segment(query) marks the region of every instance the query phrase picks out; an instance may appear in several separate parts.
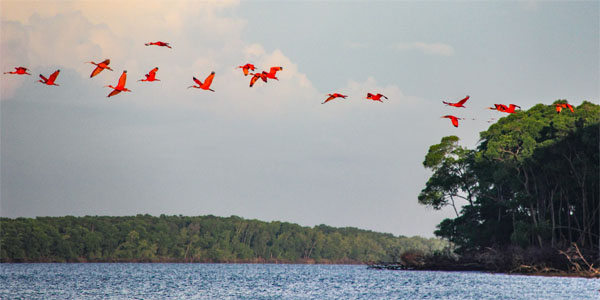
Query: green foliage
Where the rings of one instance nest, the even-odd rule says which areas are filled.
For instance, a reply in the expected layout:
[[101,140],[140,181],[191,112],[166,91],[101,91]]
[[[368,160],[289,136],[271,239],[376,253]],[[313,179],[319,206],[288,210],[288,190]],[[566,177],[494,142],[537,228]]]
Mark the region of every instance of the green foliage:
[[[455,219],[445,219],[438,227],[436,234],[451,241],[462,251],[480,250],[489,247],[505,247],[511,245],[526,247],[530,246],[564,248],[574,242],[596,252],[599,246],[600,198],[600,150],[600,106],[586,101],[572,112],[565,109],[559,115],[553,106],[539,104],[526,111],[521,111],[503,118],[481,133],[481,141],[476,150],[461,149],[455,136],[443,138],[441,144],[430,147],[424,165],[434,171],[419,198],[419,202],[436,208],[447,204],[442,200],[461,193],[472,196]],[[468,180],[459,185],[461,176],[468,176]],[[565,103],[563,99],[554,103]]]
[[457,206],[454,201],[457,197],[472,203],[472,191],[476,183],[471,165],[474,158],[474,151],[458,146],[459,137],[453,136],[443,137],[439,144],[431,146],[422,165],[430,169],[434,172],[427,182],[425,187],[418,196],[419,203],[433,207],[435,209],[440,209],[449,204],[451,204],[458,216]]
[[40,217],[35,219],[21,218],[16,219],[0,218],[0,261],[5,262],[82,261],[138,261],[151,262],[166,261],[189,262],[293,262],[342,263],[346,262],[359,263],[382,260],[391,261],[404,251],[417,250],[427,253],[440,250],[448,244],[438,239],[426,239],[419,237],[401,237],[353,228],[337,228],[321,225],[311,228],[289,223],[248,220],[234,216],[227,218],[211,216],[194,217],[138,215],[134,217],[113,217],[97,216],[75,217]]

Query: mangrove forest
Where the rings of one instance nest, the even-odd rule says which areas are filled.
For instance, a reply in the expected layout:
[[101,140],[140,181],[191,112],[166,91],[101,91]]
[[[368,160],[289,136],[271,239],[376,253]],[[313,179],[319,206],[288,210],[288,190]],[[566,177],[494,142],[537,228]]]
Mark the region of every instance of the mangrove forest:
[[558,100],[552,105],[539,104],[525,111],[519,111],[502,118],[480,134],[480,142],[474,150],[459,146],[459,138],[455,136],[443,137],[440,143],[430,147],[422,165],[433,172],[418,197],[420,203],[436,209],[450,207],[454,210],[456,217],[443,220],[435,231],[436,235],[451,242],[458,260],[463,260],[463,264],[478,268],[497,271],[538,271],[543,270],[584,271],[597,272],[600,261],[600,150],[600,106],[589,102],[584,102],[572,111],[556,107],[565,107],[566,100]]

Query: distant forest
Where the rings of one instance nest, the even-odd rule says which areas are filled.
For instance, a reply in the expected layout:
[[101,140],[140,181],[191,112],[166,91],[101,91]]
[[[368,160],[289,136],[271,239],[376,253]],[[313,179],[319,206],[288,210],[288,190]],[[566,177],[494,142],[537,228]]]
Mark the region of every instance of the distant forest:
[[426,254],[442,250],[448,243],[436,238],[406,237],[351,228],[337,228],[321,225],[312,228],[284,222],[268,222],[249,220],[234,216],[229,217],[201,216],[195,217],[138,215],[127,217],[93,216],[77,217],[70,216],[60,217],[19,218],[15,219],[0,218],[0,261],[5,262],[256,262],[285,263],[364,263],[382,260],[397,261],[401,254],[407,251],[416,251]]
[[[443,220],[438,226],[436,235],[450,241],[456,248],[456,252],[466,257],[474,257],[482,263],[489,265],[489,269],[522,268],[534,265],[545,268],[565,269],[569,266],[580,265],[590,269],[593,262],[597,267],[600,259],[600,106],[586,101],[572,111],[565,109],[559,112],[556,108],[566,104],[566,100],[557,100],[552,106],[539,104],[526,111],[520,111],[500,119],[481,134],[480,144],[473,150],[460,146],[458,136],[443,137],[439,144],[431,146],[422,164],[433,172],[419,196],[419,203],[438,209],[451,206],[456,213],[456,217]],[[574,249],[583,253],[568,254]]]

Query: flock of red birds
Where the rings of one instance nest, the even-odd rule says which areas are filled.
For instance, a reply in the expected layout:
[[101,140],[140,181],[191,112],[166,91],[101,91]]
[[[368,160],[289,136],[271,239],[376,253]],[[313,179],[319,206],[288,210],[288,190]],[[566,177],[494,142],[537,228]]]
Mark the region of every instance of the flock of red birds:
[[[242,69],[244,76],[251,75],[249,87],[253,87],[256,82],[260,79],[265,83],[270,79],[279,80],[276,76],[277,72],[284,69],[280,66],[271,67],[268,73],[265,71],[252,73],[257,69],[253,64],[248,63],[237,67]],[[125,70],[121,75],[116,86],[109,85],[105,86],[113,89],[107,97],[113,96],[123,92],[132,92],[125,87],[127,78],[127,71]],[[215,92],[210,87],[216,74],[213,70],[206,78],[203,83],[194,76],[193,80],[196,85],[189,86],[188,88],[196,88]],[[89,62],[97,67],[92,71],[90,78],[94,77],[104,70],[114,71],[109,67],[110,59],[106,59],[99,63]],[[503,104],[494,104],[494,107],[488,107],[488,109],[506,113],[516,113],[515,108],[522,108],[514,103],[507,106]],[[42,79],[37,81],[47,85],[59,86],[55,82],[61,70],[57,70],[48,77],[46,77],[41,74],[38,76]],[[137,81],[148,82],[161,81],[155,77],[160,68],[156,67],[144,76],[146,77]],[[463,105],[471,98],[467,95],[464,99],[454,103],[450,102],[442,101],[446,105],[459,108],[467,108]],[[15,67],[15,71],[9,72],[4,72],[4,74],[31,75],[26,67]],[[389,99],[380,93],[375,94],[367,93],[366,99],[376,101],[383,102],[381,98]],[[557,114],[561,112],[563,108],[568,108],[571,112],[575,112],[573,106],[567,103],[556,103],[556,108]],[[338,93],[326,94],[328,96],[322,104],[324,104],[336,98],[345,98],[349,96]],[[458,120],[465,120],[464,118],[460,118],[453,115],[447,115],[440,117],[450,119],[453,126],[458,128],[459,124]],[[153,45],[162,47],[173,48],[167,43],[158,41],[154,42],[145,43],[146,47]]]
[[[513,104],[506,105],[502,104],[494,104],[494,107],[488,107],[488,109],[511,114],[516,112],[516,108],[522,109],[519,105]],[[466,108],[464,105],[470,97],[468,95],[460,101],[454,103],[443,101],[441,102],[449,106]],[[555,103],[557,113],[561,112],[563,108],[568,108],[571,112],[575,112],[573,106],[567,103]],[[453,115],[445,115],[440,118],[446,118],[450,119],[453,126],[458,128],[459,124],[458,120],[466,120],[463,118],[459,118]],[[495,120],[493,117],[491,120]],[[488,121],[489,124],[492,121]]]

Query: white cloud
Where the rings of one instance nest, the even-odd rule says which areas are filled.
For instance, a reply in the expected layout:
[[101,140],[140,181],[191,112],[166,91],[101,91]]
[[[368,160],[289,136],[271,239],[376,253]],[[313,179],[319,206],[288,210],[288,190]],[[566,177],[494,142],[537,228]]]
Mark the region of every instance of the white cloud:
[[[52,16],[45,16],[34,13],[23,23],[16,21],[2,21],[1,51],[3,55],[2,60],[2,70],[10,69],[16,66],[24,66],[29,68],[37,80],[37,74],[51,72],[56,68],[60,69],[69,68],[76,70],[83,76],[89,76],[94,66],[84,63],[90,61],[100,61],[106,58],[117,59],[127,57],[131,51],[126,47],[128,39],[117,36],[106,26],[93,24],[80,12],[71,12],[69,13],[62,13]],[[2,80],[2,100],[12,97],[16,88],[29,81]],[[61,76],[56,82],[61,85]]]
[[[94,66],[82,62],[111,58],[111,66],[116,70],[94,78],[94,83],[99,86],[115,84],[122,70],[128,70],[128,87],[134,91],[119,96],[136,105],[199,110],[230,118],[266,118],[289,112],[300,114],[315,111],[329,91],[318,91],[307,75],[301,72],[297,64],[280,49],[268,50],[258,43],[245,43],[242,34],[246,21],[222,15],[222,11],[236,6],[238,2],[152,2],[142,5],[127,3],[104,17],[103,3],[93,2],[68,2],[57,4],[63,7],[58,14],[53,8],[27,6],[19,7],[8,5],[9,10],[17,10],[8,26],[3,26],[2,47],[4,69],[27,63],[33,68],[45,68],[55,66],[77,70],[80,75],[87,78]],[[389,98],[387,105],[407,105],[416,102],[415,98],[406,96],[397,85],[380,86],[372,76],[364,82],[349,81],[340,91],[349,93],[351,100],[344,104],[342,110],[359,110],[372,103],[364,99],[367,92],[382,93]],[[253,88],[249,87],[250,78],[234,67],[251,62],[261,71],[280,65],[284,69],[277,74],[279,81],[257,82]],[[216,92],[185,88],[193,84],[192,76],[202,80],[212,71],[217,72],[212,87]],[[137,82],[151,67],[160,67],[157,77],[162,81],[150,84]],[[447,53],[442,44],[412,43],[411,47],[436,53]],[[3,80],[3,99],[12,97],[11,92],[24,81]],[[146,42],[158,39],[172,43],[173,49],[142,46]],[[98,90],[99,98],[105,97],[107,90]],[[367,45],[354,43],[352,47],[363,47]],[[109,1],[108,6],[117,4]],[[324,112],[318,111],[316,117]],[[25,9],[31,9],[27,15]]]
[[[128,87],[135,90],[125,98],[140,105],[181,105],[199,108],[198,95],[205,98],[210,95],[184,88],[192,84],[193,75],[202,80],[213,70],[217,73],[212,87],[218,92],[209,97],[222,101],[214,101],[217,105],[208,105],[208,109],[216,109],[225,114],[231,114],[231,107],[223,107],[225,97],[232,99],[255,98],[253,106],[245,107],[244,113],[257,113],[261,115],[285,104],[263,103],[267,97],[288,97],[307,96],[307,90],[315,90],[306,75],[299,73],[297,65],[279,49],[269,53],[258,43],[245,43],[242,39],[242,31],[246,23],[243,19],[224,16],[223,11],[237,6],[239,1],[216,1],[200,2],[178,1],[173,2],[161,1],[128,2],[116,1],[62,2],[44,3],[38,6],[26,1],[23,6],[11,1],[2,3],[2,70],[11,70],[15,66],[23,65],[38,73],[47,72],[50,67],[69,68],[76,70],[84,77],[88,77],[94,66],[83,63],[89,61],[100,61],[108,57],[115,72],[107,72],[93,79],[100,86],[115,83],[122,70],[128,70]],[[259,83],[252,90],[248,86],[250,78],[240,77],[242,71],[234,67],[251,61],[259,68],[267,69],[274,65],[283,66],[284,70],[278,74],[279,82],[271,80],[266,87]],[[150,94],[143,92],[148,87],[135,83],[154,65],[160,68],[158,76],[162,80],[151,87],[156,90]],[[16,77],[2,81],[2,99],[11,98],[20,84],[31,84]],[[174,48],[145,47],[143,43],[157,40],[169,41]],[[105,11],[110,6],[119,6],[118,10]]]
[[[318,103],[317,91],[305,74],[299,72],[297,65],[278,48],[270,53],[265,52],[262,46],[257,43],[243,49],[239,56],[250,53],[248,60],[235,63],[231,62],[222,72],[216,74],[214,83],[216,92],[213,100],[209,100],[208,108],[219,115],[234,118],[258,118],[277,117],[282,113],[292,111],[297,113],[309,111],[312,105]],[[241,70],[234,67],[246,63],[253,63],[257,68],[256,72],[267,71],[274,66],[280,66],[284,69],[276,73],[279,80],[269,79],[266,84],[260,80],[250,89],[249,84],[251,76],[244,76]]]
[[[95,24],[105,23],[113,30],[120,34],[129,32],[155,34],[172,31],[181,30],[188,20],[199,15],[209,15],[239,5],[238,0],[192,1],[177,0],[169,1],[152,0],[142,1],[100,0],[80,1],[24,1],[6,0],[1,2],[2,10],[2,20],[26,22],[33,13],[38,14],[44,17],[50,17],[62,13],[81,12]],[[212,24],[216,27],[223,27],[218,24]]]
[[263,49],[262,45],[255,43],[246,46],[244,50],[244,51],[246,55],[246,58],[254,58],[265,54],[266,53],[264,47]]
[[450,56],[454,55],[454,48],[448,44],[440,43],[432,43],[416,42],[411,43],[399,43],[395,45],[395,48],[399,50],[417,50],[422,52],[426,54],[437,55]]

